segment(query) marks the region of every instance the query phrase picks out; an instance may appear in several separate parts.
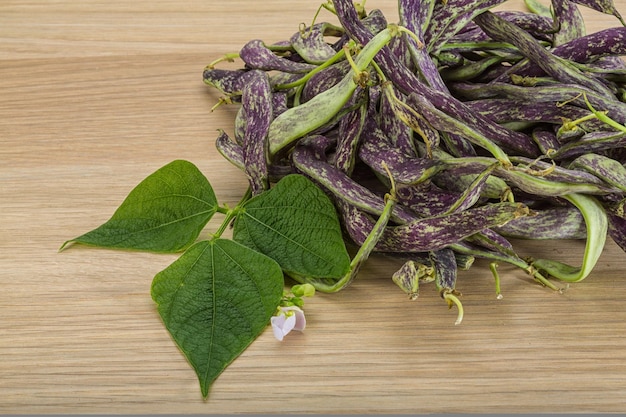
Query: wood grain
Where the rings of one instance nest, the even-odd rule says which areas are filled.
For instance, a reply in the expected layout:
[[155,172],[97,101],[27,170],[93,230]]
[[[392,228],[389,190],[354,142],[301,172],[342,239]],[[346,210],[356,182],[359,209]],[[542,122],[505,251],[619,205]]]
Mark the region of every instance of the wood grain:
[[[378,256],[371,259],[351,287],[335,295],[318,295],[307,303],[308,328],[280,343],[267,331],[218,378],[207,401],[202,401],[195,375],[164,329],[149,294],[152,277],[177,257],[76,247],[58,254],[61,243],[105,222],[134,185],[150,173],[174,159],[189,159],[209,177],[220,200],[234,205],[247,187],[243,175],[219,156],[213,146],[217,128],[232,130],[234,108],[211,110],[218,97],[201,82],[201,71],[208,62],[254,38],[275,41],[289,37],[302,21],[309,23],[318,6],[317,2],[267,1],[98,1],[3,0],[0,13],[0,413],[307,413],[618,412],[626,410],[626,260],[620,248],[610,242],[593,274],[561,295],[536,285],[516,269],[501,265],[504,299],[496,300],[488,264],[479,261],[458,279],[467,316],[461,326],[454,326],[455,310],[449,311],[432,286],[425,286],[418,300],[410,303],[389,279],[399,261]],[[577,263],[582,251],[582,242],[517,242],[520,253],[537,254]],[[611,18],[585,10],[589,31],[619,24]],[[368,8],[382,8],[393,21],[395,1],[369,0]],[[617,7],[626,14],[626,0],[617,0]]]

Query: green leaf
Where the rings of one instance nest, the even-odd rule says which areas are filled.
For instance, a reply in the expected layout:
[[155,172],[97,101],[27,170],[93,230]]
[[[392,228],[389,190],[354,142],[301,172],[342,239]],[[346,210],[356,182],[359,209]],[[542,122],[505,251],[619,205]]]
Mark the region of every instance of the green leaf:
[[72,242],[110,248],[143,250],[157,252],[177,252],[191,245],[217,209],[217,201],[212,187],[196,166],[189,162],[181,160],[176,160],[154,172],[134,188],[108,221],[96,229],[64,243],[61,250]]
[[198,375],[202,394],[206,398],[211,384],[219,375],[265,328],[280,302],[284,284],[283,275],[279,265],[272,259],[233,241],[224,239],[215,239],[211,241],[201,241],[192,246],[176,261],[155,276],[151,291],[153,300],[157,303],[160,316],[171,335]]
[[243,210],[237,217],[234,224],[233,239],[266,255],[277,261],[286,273],[303,276],[340,279],[349,271],[350,259],[346,249],[336,211],[330,199],[311,181],[302,175],[292,174],[283,178],[271,189],[248,200],[243,206]]

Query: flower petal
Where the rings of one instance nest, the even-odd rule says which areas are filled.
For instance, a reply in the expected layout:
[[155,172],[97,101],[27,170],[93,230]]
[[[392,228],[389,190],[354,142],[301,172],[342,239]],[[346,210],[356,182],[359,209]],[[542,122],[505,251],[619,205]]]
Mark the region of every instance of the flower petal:
[[295,325],[293,329],[298,331],[302,331],[305,329],[306,323],[306,319],[303,311],[299,309],[294,313],[295,319]]
[[286,318],[283,314],[279,316],[273,316],[270,320],[273,332],[274,335],[277,340],[282,341],[286,333],[283,332],[283,326],[285,322]]
[[296,314],[292,314],[287,316],[282,328],[285,335],[289,333],[292,329],[293,330],[296,324]]

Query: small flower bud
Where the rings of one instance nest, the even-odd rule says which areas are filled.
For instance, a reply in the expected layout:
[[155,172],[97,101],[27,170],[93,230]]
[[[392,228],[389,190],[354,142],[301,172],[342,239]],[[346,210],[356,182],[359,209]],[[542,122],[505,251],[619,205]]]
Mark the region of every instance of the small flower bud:
[[310,297],[314,296],[315,292],[315,287],[310,284],[306,283],[304,284],[295,285],[291,288],[291,292],[294,296],[299,297]]

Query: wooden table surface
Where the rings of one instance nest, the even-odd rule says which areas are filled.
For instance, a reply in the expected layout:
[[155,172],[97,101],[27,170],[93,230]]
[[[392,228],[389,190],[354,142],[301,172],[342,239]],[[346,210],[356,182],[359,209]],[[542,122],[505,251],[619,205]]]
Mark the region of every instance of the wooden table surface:
[[[418,301],[410,302],[389,279],[399,261],[373,256],[352,285],[343,291],[306,300],[307,330],[277,342],[268,328],[216,381],[206,402],[201,397],[196,376],[166,332],[149,294],[152,277],[178,256],[91,249],[77,246],[59,254],[60,244],[105,222],[131,189],[151,172],[175,159],[192,160],[211,181],[220,201],[235,204],[248,185],[242,173],[219,156],[214,147],[217,128],[233,129],[234,106],[210,111],[219,96],[201,82],[203,66],[225,53],[237,51],[248,39],[259,38],[272,43],[289,37],[301,22],[310,22],[319,2],[216,0],[99,1],[3,0],[0,6],[0,413],[287,413],[616,412],[626,412],[626,256],[610,241],[593,274],[561,295],[533,283],[519,269],[500,265],[504,298],[497,301],[487,262],[480,261],[458,277],[466,312],[463,324],[454,327],[455,310],[449,311],[432,285],[423,287]],[[519,251],[578,263],[583,242],[516,242]],[[615,19],[585,10],[589,32],[619,24]],[[368,9],[381,8],[392,22],[397,20],[394,0],[369,0]],[[617,0],[617,7],[626,15],[626,0]],[[334,19],[323,11],[320,20]]]

